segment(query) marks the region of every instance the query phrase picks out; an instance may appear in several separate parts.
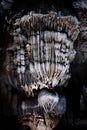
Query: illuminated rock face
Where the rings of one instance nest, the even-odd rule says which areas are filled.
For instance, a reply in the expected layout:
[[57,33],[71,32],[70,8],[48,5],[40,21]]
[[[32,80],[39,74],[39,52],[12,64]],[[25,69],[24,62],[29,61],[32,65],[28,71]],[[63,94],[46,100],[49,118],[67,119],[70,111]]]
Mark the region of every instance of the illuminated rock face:
[[67,85],[68,81],[70,78],[70,74],[69,70],[70,64],[73,60],[75,56],[76,53],[74,49],[74,42],[76,39],[79,33],[79,25],[78,21],[76,17],[68,16],[64,16],[58,17],[56,12],[51,12],[48,14],[41,14],[30,12],[29,14],[15,20],[12,24],[11,29],[9,25],[9,29],[8,27],[9,32],[13,39],[9,42],[8,47],[6,51],[6,56],[5,65],[6,75],[9,83],[14,89],[24,93],[24,95],[25,99],[23,99],[17,104],[18,112],[17,114],[20,116],[20,123],[22,123],[22,125],[27,125],[33,130],[50,130],[54,128],[59,122],[61,118],[64,114],[66,110],[66,100],[64,96],[65,95],[60,95],[58,89],[63,87]]
[[49,13],[51,14],[42,15],[44,14],[36,14],[30,13],[30,15],[26,15],[16,20],[13,24],[13,28],[14,29],[10,30],[13,37],[13,41],[10,41],[13,43],[9,43],[9,47],[7,48],[6,67],[7,75],[8,73],[9,82],[16,88],[20,87],[28,92],[28,96],[32,96],[33,94],[33,89],[38,90],[44,88],[53,89],[57,86],[63,86],[70,77],[69,69],[70,65],[70,63],[74,58],[76,53],[73,46],[74,42],[76,39],[79,33],[78,22],[76,18],[71,16],[63,17],[57,17],[57,14],[53,12]]

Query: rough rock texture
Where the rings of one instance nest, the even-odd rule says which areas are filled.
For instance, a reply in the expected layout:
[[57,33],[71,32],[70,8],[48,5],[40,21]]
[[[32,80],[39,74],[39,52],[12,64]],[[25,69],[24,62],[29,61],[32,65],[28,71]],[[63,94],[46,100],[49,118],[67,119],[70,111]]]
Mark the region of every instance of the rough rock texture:
[[[71,65],[71,76],[72,74],[69,85],[68,90],[71,93],[67,95],[69,96],[68,98],[68,100],[70,96],[72,103],[71,107],[74,117],[74,118],[78,118],[83,119],[83,118],[87,119],[87,98],[86,94],[87,88],[87,1],[85,0],[78,0],[75,2],[73,2],[73,6],[77,14],[78,20],[79,18],[80,28],[80,32],[78,38],[75,43],[76,55],[74,62]],[[78,123],[76,123],[80,125],[81,121],[80,124],[78,120]],[[78,91],[78,95],[77,93]]]
[[[69,118],[65,120],[69,121],[68,122],[68,124],[70,119],[72,124],[73,120],[74,119],[78,118],[81,113],[82,115],[80,116],[85,117],[87,117],[84,115],[87,115],[87,87],[87,62],[87,2],[84,0],[78,0],[77,2],[73,2],[73,6],[75,10],[74,15],[78,16],[80,28],[80,33],[78,38],[75,42],[75,48],[77,53],[74,61],[71,65],[71,70],[70,68],[71,74],[71,78],[68,86],[67,89],[66,97],[68,98],[67,103],[68,105],[68,100],[71,108],[70,108],[73,114],[71,117],[69,112]],[[51,114],[53,113],[48,113],[44,114],[42,113],[38,114],[38,112],[36,108],[32,105],[33,103],[29,102],[29,100],[24,102],[23,101],[23,99],[26,99],[24,95],[24,93],[20,93],[20,91],[15,91],[15,89],[12,89],[12,86],[9,86],[5,76],[6,76],[6,72],[3,71],[2,65],[0,65],[1,73],[1,77],[0,79],[1,83],[0,90],[1,88],[0,95],[0,114],[3,115],[17,115],[17,113],[18,111],[16,110],[18,102],[21,100],[21,104],[19,104],[19,109],[19,113],[28,113],[26,112],[29,107],[32,109],[28,109],[31,110],[31,112],[33,107],[34,109],[36,113],[26,115],[19,119],[19,122],[30,127],[31,127],[32,130],[35,130],[43,128],[43,130],[49,130],[53,128],[59,123],[61,115],[62,109],[65,112],[63,105],[65,105],[65,98],[64,96],[64,100],[59,100],[59,107],[60,113],[57,117],[54,112],[52,116]],[[7,3],[11,2],[9,6],[9,4],[4,6],[5,11],[6,15],[5,20],[7,20],[7,22],[4,27],[7,30],[4,30],[6,35],[4,41],[7,41],[5,42],[1,42],[3,47],[3,43],[5,43],[6,46],[9,41],[9,38],[7,25],[9,24],[8,21],[12,14],[7,13],[9,12],[8,8],[10,8],[13,2],[13,0],[7,0]],[[64,4],[60,4],[63,5],[63,8],[60,7],[58,14],[59,16],[64,15],[69,15],[70,11],[70,9],[65,8]],[[3,17],[1,17],[1,21],[0,21],[2,26],[0,26],[0,30],[2,30],[0,33],[1,34],[3,33]],[[5,52],[7,48],[2,49],[1,47],[0,52],[1,52],[0,55],[2,55],[4,56],[4,52]],[[22,12],[24,13],[22,9],[21,13],[18,13],[18,17],[20,17]],[[65,25],[65,23],[63,23],[60,21],[61,26]],[[3,39],[4,35],[3,37],[0,37],[0,40],[3,41]],[[8,48],[8,51],[12,49],[14,49],[14,47],[12,48]],[[3,4],[6,4],[5,1],[6,0],[3,0]],[[41,101],[39,101],[41,106],[42,105],[43,105]],[[27,21],[26,24],[21,23],[26,26],[27,26]],[[19,99],[18,95],[20,95],[21,99]],[[55,10],[53,6],[51,9]],[[12,18],[15,19],[16,15]],[[67,28],[65,31],[70,28],[67,27]],[[25,84],[25,88],[27,89],[27,87]],[[44,103],[45,105],[46,103],[43,99]],[[71,57],[71,61],[72,59],[74,57]],[[37,97],[36,99],[36,103],[37,103]],[[56,118],[57,120],[59,122],[56,122]],[[71,21],[67,22],[70,23],[71,23]],[[39,112],[43,111],[39,109],[40,110]],[[69,8],[73,9],[71,7],[71,6]],[[1,59],[2,61],[4,57]],[[2,76],[3,74],[4,76],[3,78]],[[49,97],[50,97],[49,93],[48,96]],[[45,11],[44,7],[43,10]],[[16,82],[12,82],[15,83],[16,85]],[[68,35],[70,33],[69,31]],[[11,68],[11,66],[8,67]],[[34,104],[34,105],[38,105],[36,104]],[[76,123],[79,124],[79,123],[80,122]],[[46,7],[48,6],[43,6]],[[23,67],[22,70],[23,72]],[[4,82],[1,81],[3,80]],[[52,122],[54,121],[55,123]],[[27,121],[28,119],[28,123]]]
[[59,117],[55,114],[57,113],[52,112],[50,113],[46,113],[42,116],[35,114],[37,113],[32,114],[30,113],[25,116],[20,118],[19,122],[23,124],[21,125],[27,125],[28,126],[33,130],[42,130],[40,129],[45,130],[52,130],[52,129],[56,127],[54,126],[58,126],[56,125],[60,122],[60,118],[57,118]]
[[19,89],[20,86],[25,89],[31,89],[26,92],[30,91],[29,92],[29,95],[33,95],[31,94],[34,88],[36,90],[44,88],[53,89],[56,87],[61,86],[65,86],[65,84],[70,77],[69,72],[69,65],[73,60],[75,56],[76,53],[73,46],[74,46],[74,42],[76,39],[79,33],[79,26],[78,21],[75,17],[69,16],[63,17],[65,16],[58,17],[58,15],[54,12],[50,12],[49,14],[45,14],[31,13],[30,11],[30,15],[25,15],[22,17],[18,19],[17,18],[13,24],[12,22],[13,28],[11,26],[11,30],[9,30],[10,35],[13,37],[13,40],[9,42],[8,49],[7,47],[6,54],[6,59],[4,68],[5,68],[8,75],[8,79],[10,84],[14,87]]
[[87,1],[83,0],[78,0],[78,1],[73,3],[73,5],[78,15],[79,20],[80,24],[80,32],[77,43],[76,47],[77,53],[77,58],[78,56],[77,61],[77,62],[82,63],[86,61],[87,59]]
[[[66,109],[66,100],[64,95],[60,93],[65,85],[65,84],[70,77],[69,72],[70,63],[72,62],[75,56],[74,43],[79,33],[79,26],[77,18],[72,16],[62,16],[58,17],[58,16],[55,12],[51,12],[47,14],[43,14],[33,13],[30,12],[29,14],[17,19],[8,26],[9,33],[12,37],[11,41],[9,41],[8,46],[6,49],[6,59],[4,63],[5,73],[6,71],[7,77],[6,78],[8,82],[8,85],[12,87],[16,92],[15,94],[19,91],[20,94],[21,92],[22,89],[25,94],[25,101],[22,94],[21,98],[23,99],[18,102],[17,97],[14,95],[12,98],[12,112],[18,108],[20,112],[23,115],[22,120],[22,125],[25,124],[31,127],[31,129],[39,130],[42,126],[43,124],[43,130],[45,129],[48,130],[53,129],[65,113]],[[33,117],[34,119],[37,113],[37,118],[39,118],[41,112],[42,112],[42,117],[45,118],[45,124],[43,121],[39,123],[37,120],[33,120],[34,125],[36,126],[32,126],[30,119],[28,121],[28,117],[27,115],[30,111],[31,115],[29,118]],[[54,119],[52,123],[51,121],[52,121],[51,117],[52,116],[48,116],[50,111],[50,115],[52,114]],[[36,99],[34,103],[32,98],[31,98],[32,96],[35,100]],[[20,95],[16,95],[20,98]],[[56,117],[55,117],[54,113],[56,113]],[[42,107],[43,111],[43,113],[41,110]],[[19,112],[17,114],[19,117]],[[52,111],[54,111],[53,115],[52,112]],[[15,104],[13,104],[13,102],[15,102]],[[20,106],[18,106],[19,104],[20,102]],[[21,119],[21,115],[20,113],[20,117]],[[60,89],[61,91],[57,90]],[[43,116],[46,115],[46,117]],[[26,118],[26,120],[23,119]],[[56,122],[55,120],[57,118]],[[15,100],[17,101],[16,103]]]
[[[79,66],[79,69],[83,78],[83,83],[86,87],[85,88],[85,92],[84,90],[84,86],[83,89],[83,93],[86,97],[86,93],[87,89],[86,91],[87,87],[86,89],[87,85],[86,80],[87,75],[86,70],[87,72],[87,66],[86,68],[87,64],[87,1],[85,0],[78,0],[78,1],[73,3],[73,5],[78,15],[79,20],[80,24],[80,33],[77,41],[76,42],[76,49],[77,53],[75,61],[76,66]],[[86,99],[87,101],[87,96]]]

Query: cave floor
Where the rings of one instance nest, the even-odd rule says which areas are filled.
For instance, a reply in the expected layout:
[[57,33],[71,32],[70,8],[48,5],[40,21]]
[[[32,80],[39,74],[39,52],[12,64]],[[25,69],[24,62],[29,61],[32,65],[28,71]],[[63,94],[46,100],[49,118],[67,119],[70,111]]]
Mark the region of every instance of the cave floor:
[[[13,117],[0,117],[0,130],[8,130],[6,129],[11,130],[31,130],[29,128],[25,126],[26,127],[21,127],[18,123],[17,117],[15,116]],[[63,126],[61,122],[54,130],[62,130],[66,129],[73,130],[84,130],[82,129],[87,130],[87,118],[83,118],[85,119],[82,119],[76,122],[75,124]]]

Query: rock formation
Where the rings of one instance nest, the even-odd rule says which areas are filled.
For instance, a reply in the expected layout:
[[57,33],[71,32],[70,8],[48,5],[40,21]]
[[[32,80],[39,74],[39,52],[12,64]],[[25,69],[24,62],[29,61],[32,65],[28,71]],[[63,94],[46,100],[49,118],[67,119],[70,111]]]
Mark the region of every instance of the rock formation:
[[[1,5],[2,9],[1,16],[3,22],[3,19],[5,23],[2,22],[3,27],[1,29],[4,35],[3,36],[7,40],[0,38],[3,44],[0,46],[6,45],[0,50],[3,55],[4,61],[1,67],[2,69],[1,73],[0,102],[0,111],[5,115],[17,115],[19,119],[20,124],[29,126],[33,130],[51,130],[57,126],[63,116],[66,112],[67,103],[65,98],[70,97],[70,102],[74,102],[73,100],[76,99],[73,105],[73,114],[79,111],[79,106],[81,93],[80,92],[80,87],[86,86],[86,73],[86,69],[85,65],[87,57],[86,42],[87,38],[86,37],[87,31],[86,27],[87,23],[86,17],[87,1],[79,1],[81,0],[69,2],[70,7],[66,6],[61,2],[59,2],[60,7],[52,3],[55,3],[51,1],[52,6],[49,7],[49,2],[43,1],[40,5],[36,1],[32,8],[32,2],[28,3],[30,5],[27,10],[25,4],[21,4],[19,0],[20,5],[19,9],[17,4],[16,6],[16,1],[10,0],[2,0]],[[86,102],[87,100],[87,96],[85,91],[86,87],[83,88],[83,95]],[[64,92],[65,88],[69,92]],[[75,103],[76,105],[77,108],[74,107]],[[74,17],[72,13],[72,12],[74,12]],[[27,1],[23,3],[27,3]],[[81,81],[78,80],[81,79]],[[71,98],[74,97],[74,99]]]

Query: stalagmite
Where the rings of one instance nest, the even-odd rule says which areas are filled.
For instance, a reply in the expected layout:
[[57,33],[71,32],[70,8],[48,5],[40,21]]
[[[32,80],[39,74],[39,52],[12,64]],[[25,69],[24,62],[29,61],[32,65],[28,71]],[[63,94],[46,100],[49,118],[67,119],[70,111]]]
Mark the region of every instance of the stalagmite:
[[[60,86],[64,84],[70,77],[71,76],[67,73],[65,72],[69,72],[69,67],[70,61],[71,63],[74,58],[76,53],[73,46],[75,40],[79,33],[78,22],[76,18],[71,16],[65,16],[58,17],[56,13],[55,15],[52,11],[48,14],[36,14],[34,12],[24,16],[17,20],[15,20],[15,22],[13,25],[14,29],[12,30],[11,31],[11,35],[13,35],[14,39],[13,38],[14,46],[11,47],[7,49],[7,53],[8,53],[12,52],[9,50],[12,50],[14,54],[14,58],[15,56],[17,59],[14,65],[16,65],[17,72],[20,78],[22,78],[24,74],[26,78],[26,74],[25,71],[29,71],[29,73],[33,75],[34,81],[35,83],[36,81],[36,86],[41,88],[41,87],[37,85],[38,80],[39,81],[43,84],[44,84],[45,82],[47,87],[47,84],[49,89],[49,84],[51,89],[55,89],[55,86]],[[64,29],[66,30],[66,34],[65,32],[60,32],[58,31],[58,27],[60,27],[62,31]],[[43,22],[43,26],[39,24],[39,20]],[[56,29],[54,32],[53,24],[55,24],[56,28]],[[10,64],[10,60],[9,58],[11,57],[8,57],[8,62],[6,63]],[[34,31],[34,27],[38,28],[37,29],[37,31]],[[26,30],[26,35],[22,33],[25,32]],[[23,79],[20,79],[20,83],[22,80]],[[53,22],[54,20],[56,23],[56,24]],[[42,85],[43,86],[45,87],[45,85]],[[36,19],[36,24],[35,22]],[[11,63],[12,65],[12,60]],[[28,29],[27,27],[28,25]],[[13,34],[12,32],[13,30]],[[77,31],[77,35],[76,33]],[[68,33],[68,37],[67,35]]]
[[[15,20],[14,19],[13,26],[11,25],[8,29],[10,34],[13,38],[14,39],[10,42],[8,47],[6,51],[6,73],[8,77],[9,84],[18,90],[22,91],[23,93],[24,91],[23,96],[25,96],[25,100],[21,101],[20,100],[19,108],[20,114],[21,112],[24,117],[27,113],[31,113],[31,115],[29,115],[29,121],[32,116],[36,123],[38,121],[37,117],[40,116],[40,111],[41,113],[44,117],[45,118],[40,120],[44,122],[45,119],[47,121],[47,114],[50,120],[50,115],[54,114],[53,115],[51,122],[54,118],[54,122],[55,120],[54,117],[60,118],[65,112],[66,108],[66,102],[65,97],[63,97],[59,95],[59,91],[62,90],[62,87],[66,86],[71,76],[70,73],[70,64],[73,60],[75,57],[76,52],[74,48],[74,42],[76,39],[79,33],[79,28],[78,21],[76,17],[70,16],[62,16],[58,17],[57,13],[53,12],[51,12],[47,14],[40,14],[32,12],[31,12],[27,14],[29,15],[25,15]],[[54,128],[54,123],[53,121],[52,124],[52,128],[48,126],[50,129]],[[35,102],[30,102],[35,98]],[[35,124],[37,128],[36,130],[40,128]],[[50,124],[46,122],[46,126],[48,124]],[[36,101],[36,105],[34,104]]]

